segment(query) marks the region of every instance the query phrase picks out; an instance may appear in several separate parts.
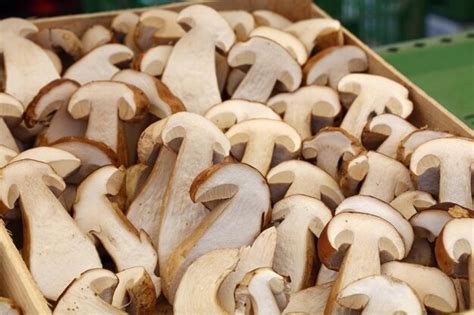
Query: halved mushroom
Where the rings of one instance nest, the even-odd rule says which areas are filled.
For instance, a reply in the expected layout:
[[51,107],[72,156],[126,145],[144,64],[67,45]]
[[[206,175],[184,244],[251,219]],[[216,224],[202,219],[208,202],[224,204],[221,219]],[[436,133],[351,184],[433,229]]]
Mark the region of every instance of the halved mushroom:
[[[235,40],[235,35],[227,22],[212,8],[202,5],[193,5],[183,9],[179,14],[177,22],[186,24],[193,28],[182,36],[173,49],[162,77],[163,81],[171,91],[175,95],[182,101],[188,111],[203,114],[212,106],[222,102],[216,75],[215,58],[215,46],[227,53]],[[194,53],[200,51],[199,56]]]
[[269,221],[270,193],[268,186],[263,177],[258,171],[247,165],[239,163],[231,163],[229,164],[218,164],[210,167],[196,177],[190,189],[190,194],[193,201],[207,204],[211,210],[210,215],[204,218],[194,231],[174,251],[165,266],[160,268],[160,274],[163,280],[163,291],[170,301],[174,301],[174,296],[182,276],[191,263],[199,257],[213,250],[227,248],[235,248],[250,245],[260,233],[262,228]]
[[407,191],[401,194],[391,201],[390,205],[403,215],[405,219],[410,220],[413,216],[417,214],[419,210],[427,208],[437,203],[435,199],[428,193],[421,191],[416,190],[414,191]]
[[343,46],[343,35],[340,22],[334,19],[322,18],[312,18],[314,19],[301,20],[290,25],[284,29],[287,32],[294,35],[301,40],[305,47],[308,54],[312,52],[315,47],[320,50],[333,46]]
[[282,314],[296,314],[315,315],[319,315],[323,314],[332,287],[332,283],[328,283],[312,287],[290,294],[289,302],[285,309],[283,310]]
[[[190,236],[199,225],[209,214],[209,210],[200,203],[195,203],[191,200],[189,191],[196,176],[215,163],[223,160],[230,150],[230,143],[223,133],[210,121],[199,115],[185,112],[175,114],[151,125],[142,133],[141,140],[138,146],[138,154],[141,162],[146,162],[155,151],[155,147],[162,146],[177,154],[174,164],[166,166],[169,178],[165,190],[161,192],[163,199],[159,202],[155,201],[147,206],[141,206],[137,203],[134,214],[137,219],[141,216],[139,212],[145,217],[161,222],[158,226],[151,227],[155,232],[149,235],[158,235],[158,240],[155,244],[158,249],[160,268],[165,268],[168,263],[168,259],[175,250],[177,246]],[[134,203],[140,199],[140,195],[151,194],[156,194],[156,186],[148,185],[148,182],[156,181],[157,177],[152,174]],[[128,217],[131,218],[131,210],[129,209]]]
[[283,29],[287,27],[293,23],[290,20],[283,16],[275,12],[268,10],[257,10],[252,12],[254,18],[257,26],[267,26],[279,29]]
[[[38,286],[45,297],[55,301],[71,281],[85,271],[92,268],[101,268],[101,261],[92,241],[83,234],[50,189],[61,191],[65,189],[65,183],[48,164],[27,159],[8,164],[0,170],[0,195],[2,203],[10,209],[14,207],[16,199],[20,198],[20,204],[24,225],[24,244],[23,253],[26,262]],[[64,174],[71,172],[77,167],[77,163],[62,163]],[[49,228],[55,226],[54,231]]]
[[315,243],[315,238],[319,236],[325,225],[329,222],[332,217],[331,211],[320,200],[304,195],[292,195],[281,200],[273,206],[272,217],[272,222],[281,222],[277,225],[277,240],[273,268],[277,273],[290,279],[291,292],[296,292],[311,286],[315,283],[316,275],[314,271],[315,265],[317,261],[317,253]]
[[413,104],[408,98],[408,90],[400,84],[384,77],[368,74],[350,74],[339,80],[338,89],[340,92],[357,94],[357,96],[345,116],[341,124],[341,127],[359,139],[366,124],[370,116],[374,114],[378,115],[382,114],[387,110],[392,113],[405,118],[409,116],[413,109]]
[[21,315],[22,311],[20,307],[12,300],[4,297],[0,297],[0,313],[4,315]]
[[474,308],[474,232],[474,218],[463,218],[461,219],[453,219],[446,224],[442,230],[436,242],[435,252],[437,261],[440,268],[449,275],[458,278],[467,278],[469,282],[469,293],[470,309]]
[[111,31],[102,25],[97,24],[87,29],[82,36],[81,39],[83,51],[86,54],[98,47],[106,44],[112,42],[113,39],[113,35]]
[[424,191],[433,192],[431,187],[435,187],[435,193],[439,195],[438,201],[441,203],[446,202],[452,202],[466,208],[473,209],[473,202],[474,186],[472,186],[472,176],[474,168],[474,139],[450,137],[428,141],[418,147],[412,154],[410,165],[410,169],[416,178],[418,189]]
[[111,24],[111,28],[116,32],[124,34],[127,34],[132,31],[135,27],[139,20],[139,16],[138,15],[134,13],[129,11],[126,11],[121,13],[114,17]]
[[38,32],[38,27],[31,22],[24,19],[12,17],[13,18],[6,18],[0,21],[0,32],[4,33],[5,32],[10,32],[16,35],[20,36],[25,37],[31,34]]
[[423,304],[428,308],[436,312],[451,313],[457,311],[457,299],[454,285],[451,279],[438,268],[421,266],[414,264],[393,261],[382,265],[381,269],[383,274],[400,280],[408,284],[415,292]]
[[125,135],[123,131],[122,120],[127,121],[136,120],[141,118],[146,110],[148,105],[148,100],[144,93],[136,87],[119,82],[107,81],[95,81],[87,84],[79,88],[72,96],[68,105],[68,111],[74,119],[79,119],[88,118],[88,123],[85,138],[104,143],[114,151],[119,156],[121,163],[127,164],[128,152],[131,148],[127,148]]
[[185,35],[185,32],[179,23],[180,22],[178,13],[169,10],[157,9],[151,9],[142,13],[141,15],[135,31],[135,41],[137,45],[141,50],[146,50],[152,46],[164,44],[168,45],[175,42]]
[[55,48],[59,48],[75,59],[80,58],[83,53],[83,46],[80,40],[75,33],[69,30],[65,29],[56,28],[48,29],[45,28],[30,37],[33,41],[45,49],[54,50]]
[[252,65],[245,77],[232,95],[232,99],[242,99],[265,103],[268,99],[277,81],[282,82],[289,91],[293,91],[297,89],[301,83],[302,75],[301,69],[298,63],[293,59],[288,51],[277,43],[271,40],[260,37],[254,37],[244,43],[240,42],[234,45],[228,56],[228,62],[230,66],[235,67],[246,65]]
[[422,128],[413,132],[404,138],[400,144],[398,149],[397,158],[406,165],[409,165],[412,153],[422,144],[428,141],[441,138],[452,137],[453,135],[446,132],[439,131],[427,129]]
[[173,49],[173,46],[167,45],[161,45],[149,49],[139,56],[134,62],[134,68],[135,68],[152,76],[160,76],[163,72],[167,64],[169,58]]
[[231,151],[234,157],[243,163],[249,164],[257,169],[264,175],[266,175],[270,167],[278,164],[283,161],[288,160],[296,156],[299,152],[301,145],[301,138],[293,127],[283,122],[269,119],[252,119],[237,124],[230,128],[226,133],[232,145]]
[[301,65],[305,64],[308,58],[308,53],[305,48],[302,42],[296,37],[289,33],[275,28],[264,26],[259,26],[252,31],[249,36],[250,38],[255,37],[262,37],[273,41],[277,43],[286,49],[291,56]]
[[24,110],[23,106],[20,101],[8,94],[0,92],[0,145],[8,148],[17,152],[19,151],[17,143],[4,119],[4,118],[8,118],[21,119]]
[[255,22],[254,18],[251,14],[246,11],[242,10],[230,10],[226,11],[218,11],[229,24],[234,31],[236,35],[237,41],[243,41],[247,40],[250,33],[255,27]]
[[173,310],[175,314],[224,314],[226,313],[220,304],[217,296],[219,288],[222,282],[229,273],[233,271],[239,259],[239,249],[222,249],[210,252],[200,257],[188,268],[181,281],[178,288],[173,306]]
[[147,234],[142,229],[140,232],[128,221],[119,208],[110,201],[107,197],[117,195],[121,188],[124,175],[120,170],[112,166],[104,166],[90,174],[78,187],[76,200],[74,204],[74,218],[82,232],[87,235],[92,235],[99,239],[102,244],[113,260],[118,271],[122,271],[126,269],[139,266],[144,267],[149,274],[156,288],[158,294],[160,290],[160,280],[154,273],[157,266],[157,254]]
[[218,297],[224,309],[230,314],[234,313],[236,310],[236,306],[234,294],[237,286],[244,278],[246,274],[256,269],[266,267],[271,268],[273,264],[274,255],[277,238],[277,234],[276,229],[273,227],[262,232],[255,240],[252,246],[245,246],[240,249],[239,257],[239,261],[234,270],[225,278],[220,287]]
[[358,156],[344,165],[341,170],[340,185],[346,196],[355,194],[361,182],[359,194],[371,196],[378,198],[386,202],[390,202],[396,197],[406,191],[414,189],[409,170],[401,163],[382,154],[373,151],[369,151]]
[[318,132],[321,128],[333,125],[335,117],[340,113],[341,107],[337,93],[329,87],[308,86],[303,87],[292,93],[278,94],[268,100],[267,105],[279,114],[283,116],[283,121],[287,123],[296,129],[302,139],[306,139]]
[[129,314],[111,305],[112,297],[110,293],[114,291],[120,281],[113,272],[105,269],[92,269],[86,271],[73,281],[64,291],[54,309],[53,314],[57,315],[68,314],[98,314],[122,315]]
[[80,86],[77,82],[67,79],[59,79],[51,82],[42,88],[38,94],[28,106],[24,116],[25,123],[28,127],[32,127],[38,124],[50,124],[37,138],[36,145],[46,145],[65,137],[75,136],[80,137],[84,135],[88,124],[85,121],[73,119],[67,110],[67,105],[71,97]]
[[360,311],[365,315],[392,314],[405,314],[422,315],[426,313],[423,305],[412,288],[404,282],[387,276],[374,275],[355,281],[347,286],[338,294],[337,301],[339,304],[347,308]]
[[147,271],[142,267],[133,267],[115,274],[118,278],[118,284],[113,294],[111,305],[125,311],[129,314],[136,315],[153,313],[156,304],[157,296],[159,293]]
[[247,120],[256,119],[260,118],[281,121],[281,117],[268,107],[263,104],[256,102],[252,102],[244,100],[227,100],[210,108],[204,116],[211,121],[222,130],[225,131],[237,124]]
[[[340,270],[331,292],[325,311],[328,315],[342,307],[337,302],[339,293],[351,283],[369,276],[380,275],[381,258],[384,261],[398,260],[403,258],[406,254],[403,240],[399,233],[392,224],[379,217],[367,214],[355,213],[342,213],[333,217],[322,232],[318,241],[318,252],[321,262],[329,268],[335,270]],[[382,251],[383,255],[379,255]]]
[[298,194],[303,194],[313,197],[322,201],[332,210],[345,199],[335,180],[322,170],[315,166],[307,162],[298,160],[290,160],[281,163],[270,170],[266,176],[272,196],[272,203],[275,203],[285,197]]
[[380,153],[384,154],[394,159],[397,159],[397,150],[402,140],[408,135],[417,129],[417,128],[399,116],[391,114],[382,114],[371,119],[367,124],[362,134],[362,142],[367,149],[371,150],[375,150]]
[[92,81],[103,80],[110,80],[114,74],[121,70],[115,65],[132,59],[134,54],[128,47],[118,44],[107,44],[96,48],[69,67],[64,74],[63,78],[71,79],[76,81],[83,85]]
[[360,154],[364,149],[358,140],[343,129],[335,127],[327,127],[320,130],[314,137],[303,142],[302,156],[307,160],[313,161],[314,164],[326,172],[335,179],[337,179],[340,166],[345,162],[346,163]]

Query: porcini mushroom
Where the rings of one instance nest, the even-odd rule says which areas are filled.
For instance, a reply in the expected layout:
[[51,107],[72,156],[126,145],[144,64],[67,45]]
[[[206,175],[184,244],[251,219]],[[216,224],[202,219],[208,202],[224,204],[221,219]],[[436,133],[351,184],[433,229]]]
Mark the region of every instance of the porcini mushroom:
[[290,294],[289,302],[285,309],[283,310],[282,314],[295,314],[318,315],[323,314],[331,289],[332,285],[330,282],[325,284],[312,287]]
[[0,145],[0,167],[2,167],[7,164],[10,160],[18,154],[18,152],[7,147],[2,145]]
[[111,28],[116,32],[118,32],[123,34],[127,34],[131,31],[132,31],[135,26],[138,22],[139,21],[139,17],[138,15],[134,13],[129,11],[126,11],[121,13],[114,17],[111,24]]
[[314,268],[317,261],[317,254],[315,244],[315,238],[319,236],[325,225],[329,222],[332,217],[331,211],[320,200],[304,195],[292,195],[279,201],[273,206],[272,217],[272,222],[281,222],[276,226],[277,234],[277,240],[273,268],[277,273],[290,279],[290,284],[291,292],[296,292],[311,286],[315,283],[316,275],[314,272]]
[[267,105],[279,114],[283,116],[283,121],[287,123],[296,129],[302,139],[306,139],[318,132],[321,128],[333,125],[335,117],[340,113],[341,107],[337,93],[333,90],[327,87],[310,86],[303,87],[292,93],[288,93],[278,94],[268,100]]
[[174,314],[226,314],[225,310],[221,306],[217,297],[217,293],[220,285],[227,275],[233,270],[237,263],[239,258],[239,249],[222,249],[210,252],[198,258],[195,262],[191,264],[182,278],[178,288],[173,306]]
[[226,133],[232,145],[231,151],[234,157],[241,161],[254,167],[264,175],[266,175],[270,167],[286,160],[290,159],[298,154],[301,146],[301,138],[293,127],[283,122],[269,119],[252,119],[237,124],[230,128]]
[[409,116],[413,109],[413,104],[408,98],[408,90],[400,84],[389,79],[380,76],[368,74],[349,74],[340,80],[338,86],[340,92],[357,94],[356,98],[350,107],[343,120],[340,127],[344,129],[356,137],[360,139],[363,129],[372,114],[380,115],[387,110],[394,114],[405,118]]
[[98,47],[106,44],[111,42],[113,38],[112,32],[108,29],[102,25],[97,24],[87,29],[82,36],[81,39],[83,51],[84,53],[88,53],[94,49]]
[[450,313],[457,311],[457,299],[454,285],[451,279],[439,269],[434,267],[427,267],[414,264],[392,261],[382,265],[381,269],[383,274],[400,280],[408,284],[415,292],[423,304],[428,308],[437,312]]
[[173,46],[167,45],[161,45],[149,49],[139,56],[134,63],[135,67],[139,70],[153,76],[160,76],[163,72],[167,64],[170,55],[173,49]]
[[441,138],[450,137],[454,135],[445,132],[427,129],[422,128],[414,131],[403,139],[398,149],[397,159],[404,163],[405,165],[409,165],[412,153],[422,144],[428,141]]
[[94,49],[77,61],[67,69],[63,76],[65,78],[74,80],[83,85],[92,81],[103,80],[110,80],[114,74],[121,70],[114,65],[129,60],[135,55],[128,47],[118,44],[108,44],[101,46]]
[[236,35],[237,41],[243,41],[247,40],[250,33],[255,27],[255,22],[254,18],[251,14],[246,11],[242,10],[230,10],[226,11],[218,11],[229,24],[234,31]]
[[82,274],[69,285],[54,308],[53,314],[59,315],[64,314],[91,314],[95,313],[115,315],[122,315],[129,314],[115,307],[110,304],[112,295],[109,293],[117,287],[119,281],[116,275],[111,271],[104,269],[91,269]]
[[[435,186],[439,192],[439,202],[452,202],[466,208],[473,209],[473,201],[472,196],[474,192],[474,187],[471,187],[472,181],[471,177],[474,169],[474,139],[450,137],[437,139],[426,142],[418,147],[411,156],[410,169],[416,177],[416,180],[419,190],[426,190],[425,186],[430,187]],[[439,170],[439,180],[433,173],[434,168],[435,175]]]
[[[260,233],[262,227],[269,221],[270,197],[270,191],[262,175],[255,169],[247,165],[239,163],[232,163],[228,164],[219,164],[212,166],[197,176],[190,189],[191,199],[196,202],[206,203],[217,202],[217,205],[211,208],[210,215],[203,219],[194,231],[173,252],[164,268],[160,266],[160,275],[163,281],[163,292],[172,302],[177,288],[182,276],[190,264],[199,257],[213,250],[227,248],[237,248],[243,246],[250,245]],[[232,235],[231,239],[227,235]],[[222,204],[221,200],[225,200]]]
[[333,209],[343,201],[344,197],[335,180],[325,172],[312,164],[304,161],[296,160],[289,160],[281,163],[270,170],[267,175],[267,179],[272,195],[273,204],[282,198],[297,194],[304,194],[322,200],[329,208]]
[[138,47],[142,50],[148,49],[152,45],[158,45],[163,44],[168,45],[173,43],[179,39],[186,33],[179,23],[179,17],[178,13],[168,10],[156,9],[145,10],[141,15],[135,31],[135,41]]
[[363,148],[359,141],[348,133],[343,129],[335,127],[327,127],[320,130],[314,137],[303,142],[302,156],[307,160],[314,161],[314,164],[326,172],[335,179],[337,179],[340,166],[342,163],[347,162],[360,154],[363,150]]
[[436,200],[428,193],[420,191],[414,190],[416,191],[407,191],[401,194],[391,201],[390,205],[403,215],[405,219],[410,220],[413,216],[417,214],[418,209],[424,209],[436,204]]
[[34,41],[39,45],[46,49],[54,50],[55,48],[59,48],[75,59],[80,58],[83,53],[83,47],[81,42],[75,33],[71,31],[66,29],[54,28],[49,29],[45,28],[31,36],[33,41]]
[[279,29],[283,29],[292,24],[290,20],[283,16],[273,11],[267,10],[257,10],[252,12],[254,18],[257,26],[267,26]]
[[240,42],[234,45],[228,56],[228,62],[230,66],[235,67],[246,65],[252,65],[250,69],[243,80],[232,95],[232,99],[243,99],[251,101],[266,102],[270,96],[275,84],[277,80],[283,83],[289,91],[293,91],[297,89],[301,83],[302,73],[300,67],[287,50],[272,40],[260,37],[254,37],[244,43]]
[[120,170],[112,166],[104,166],[90,174],[78,187],[76,200],[74,204],[74,218],[82,232],[97,237],[112,258],[118,270],[122,271],[129,268],[140,266],[144,267],[149,274],[159,294],[160,288],[160,281],[154,274],[157,263],[157,254],[148,236],[143,230],[139,232],[131,225],[118,207],[113,205],[107,197],[117,195],[121,187],[124,175]]
[[[60,191],[64,189],[65,185],[61,177],[57,175],[49,165],[41,162],[27,159],[8,164],[0,170],[0,196],[3,204],[10,209],[14,207],[16,199],[20,198],[20,205],[24,224],[24,243],[23,254],[30,271],[44,296],[51,300],[56,300],[71,281],[85,271],[89,269],[102,267],[99,256],[91,240],[84,235],[51,191],[49,187]],[[62,166],[69,166],[69,172],[73,171],[78,165],[69,163]],[[49,226],[55,226],[54,233],[50,230]]]
[[316,47],[320,50],[331,46],[343,46],[343,35],[341,29],[341,25],[339,21],[333,19],[323,18],[314,18],[305,20],[298,21],[286,27],[284,30],[296,36],[303,43],[308,54],[312,52],[313,48]]
[[275,120],[281,120],[280,116],[268,107],[261,103],[242,100],[227,100],[210,108],[204,116],[215,124],[223,131],[227,130],[236,124],[248,120],[261,118]]
[[12,135],[8,126],[5,122],[4,118],[10,118],[12,117],[17,119],[21,118],[24,110],[22,104],[16,99],[12,96],[5,93],[0,93],[0,145],[8,148],[17,152],[19,151],[19,149],[15,139]]
[[[192,5],[182,10],[179,14],[177,22],[188,24],[192,29],[182,36],[173,49],[162,77],[163,83],[165,83],[174,95],[181,99],[188,111],[203,114],[213,105],[217,104],[222,102],[216,77],[215,60],[215,46],[219,47],[222,51],[227,52],[235,41],[235,35],[227,22],[212,8],[201,5]],[[196,50],[200,52],[198,56],[195,55]]]

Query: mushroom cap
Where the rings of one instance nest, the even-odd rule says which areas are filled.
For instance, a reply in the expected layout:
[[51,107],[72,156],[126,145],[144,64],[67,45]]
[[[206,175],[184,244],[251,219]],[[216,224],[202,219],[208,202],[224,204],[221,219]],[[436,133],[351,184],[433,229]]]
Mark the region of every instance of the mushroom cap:
[[416,190],[414,191],[407,191],[401,194],[391,201],[390,205],[403,215],[405,219],[410,220],[413,216],[417,214],[418,210],[427,208],[436,204],[436,200],[428,193],[421,191]]
[[421,315],[426,313],[424,308],[413,289],[405,283],[396,279],[385,276],[376,275],[370,276],[354,282],[344,288],[338,295],[337,302],[343,306],[352,309],[359,310],[363,309],[362,314],[370,315],[383,314],[417,314]]
[[91,27],[85,31],[81,38],[82,45],[84,53],[87,53],[92,50],[98,47],[106,44],[112,41],[113,35],[111,31],[107,28],[102,25],[97,24]]
[[111,28],[116,32],[118,32],[126,34],[132,31],[135,26],[138,22],[140,17],[136,14],[132,12],[127,11],[121,13],[114,17],[111,24]]
[[257,10],[252,12],[254,18],[257,26],[267,26],[279,29],[283,29],[287,27],[293,23],[290,20],[283,16],[273,11],[269,10]]
[[24,19],[12,17],[13,18],[7,18],[0,20],[0,33],[4,33],[9,32],[13,33],[19,36],[25,37],[30,34],[38,32],[38,27],[29,21]]
[[350,197],[341,202],[335,211],[336,215],[343,213],[361,213],[376,216],[385,220],[394,226],[404,241],[406,255],[410,250],[414,240],[414,234],[413,229],[408,221],[396,210],[393,207],[379,199],[369,196],[358,195]]
[[69,30],[65,29],[56,28],[52,28],[46,29],[46,28],[33,35],[33,40],[41,46],[47,49],[52,49],[59,46],[62,50],[75,59],[78,59],[83,53],[83,46],[80,40],[75,33]]
[[250,33],[255,27],[255,21],[253,16],[249,12],[242,10],[229,10],[225,11],[218,11],[229,24],[234,31],[236,35],[238,41],[243,41],[247,39]]
[[153,47],[147,50],[141,55],[139,57],[137,62],[139,70],[153,76],[158,76],[162,74],[165,68],[174,46],[169,45],[158,45],[160,46]]
[[409,165],[412,153],[422,144],[428,141],[440,138],[449,137],[454,136],[446,132],[439,131],[427,129],[422,128],[414,131],[405,137],[400,144],[397,155],[397,159],[401,161],[406,165]]
[[[298,21],[288,26],[284,30],[294,35],[302,41],[308,54],[310,54],[318,40],[318,37],[329,34],[329,33],[338,32],[341,30],[341,25],[339,21],[333,19],[323,18],[314,18],[310,19]],[[339,45],[343,44],[342,34],[338,34],[338,39],[337,41]]]
[[10,117],[21,118],[24,110],[22,103],[19,101],[14,97],[6,93],[1,93],[0,91],[0,119],[4,117]]
[[431,242],[435,241],[442,229],[448,221],[452,220],[452,216],[448,212],[444,210],[433,210],[427,209],[422,211],[421,211],[411,217],[410,222],[414,229],[414,231],[417,236],[427,238]]
[[181,37],[185,34],[185,30],[179,25],[179,14],[173,11],[161,9],[149,9],[142,13],[140,17],[140,23],[146,25],[151,25],[157,29],[153,32],[153,37],[157,39],[170,40]]

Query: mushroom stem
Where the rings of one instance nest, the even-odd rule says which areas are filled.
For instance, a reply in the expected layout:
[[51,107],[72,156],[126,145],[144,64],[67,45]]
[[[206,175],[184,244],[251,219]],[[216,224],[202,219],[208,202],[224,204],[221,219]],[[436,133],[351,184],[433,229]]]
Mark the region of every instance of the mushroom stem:
[[451,161],[447,160],[446,163],[440,163],[439,202],[451,202],[467,208],[472,208],[471,186],[471,182],[466,175],[470,173],[470,165],[466,163],[465,165],[461,159]]
[[[244,99],[259,102],[265,103],[270,95],[277,81],[277,76],[268,76],[268,65],[263,63],[255,63],[251,67],[233,95],[232,98],[235,99]],[[261,91],[257,94],[264,97],[258,98],[252,97],[255,93],[255,91]]]

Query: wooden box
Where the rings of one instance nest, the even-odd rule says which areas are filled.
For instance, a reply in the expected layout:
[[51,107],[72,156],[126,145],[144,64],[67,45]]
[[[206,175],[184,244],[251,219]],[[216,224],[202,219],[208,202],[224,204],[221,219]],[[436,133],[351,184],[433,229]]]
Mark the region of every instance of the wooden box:
[[[474,136],[474,132],[462,122],[404,76],[348,31],[344,29],[344,35],[345,43],[358,46],[366,52],[369,62],[369,73],[380,75],[384,76],[402,84],[409,90],[409,96],[414,104],[414,111],[408,120],[418,127],[427,126],[453,133],[462,136]],[[50,314],[47,303],[37,288],[19,254],[15,248],[2,223],[0,227],[0,293],[15,300],[23,309],[26,314]],[[260,9],[268,9],[279,13],[294,21],[315,17],[328,17],[328,15],[309,0],[224,0],[220,1],[203,1],[208,5],[218,10],[242,9],[249,11]],[[96,24],[109,26],[114,16],[123,11],[113,11],[101,13],[77,15],[38,19],[33,22],[40,28],[62,28],[71,30],[80,35],[88,28]],[[160,6],[160,8],[178,11],[193,3],[191,2]],[[133,10],[139,12],[150,8]]]

